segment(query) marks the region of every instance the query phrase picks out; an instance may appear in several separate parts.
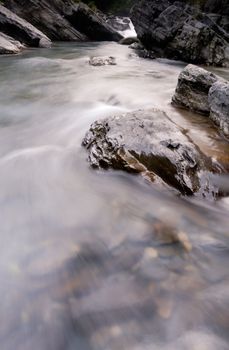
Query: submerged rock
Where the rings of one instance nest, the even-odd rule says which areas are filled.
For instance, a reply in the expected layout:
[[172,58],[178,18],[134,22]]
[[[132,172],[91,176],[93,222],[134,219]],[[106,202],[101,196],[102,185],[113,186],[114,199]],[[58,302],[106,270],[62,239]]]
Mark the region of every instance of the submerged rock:
[[216,125],[221,129],[225,136],[229,137],[229,83],[227,82],[219,82],[219,81],[212,85],[212,86],[209,92],[210,117],[211,121],[212,119]]
[[207,16],[203,16],[197,10],[178,2],[173,3],[169,1],[149,0],[142,0],[133,7],[131,14],[131,18],[136,30],[139,39],[143,43],[147,50],[152,50],[156,51],[158,56],[181,60],[192,63],[203,63],[213,65],[225,65],[229,64],[229,57],[227,35],[223,35],[223,29],[221,29],[212,21]]
[[2,33],[0,33],[0,54],[16,54],[20,52],[24,47],[19,41],[17,41],[10,37]]
[[208,94],[209,90],[214,83],[219,79],[216,75],[202,68],[190,64],[184,68],[184,70],[179,74],[178,82],[175,93],[172,99],[172,103],[177,106],[195,111],[195,112],[208,115],[210,111],[210,108],[208,100]]
[[190,195],[196,192],[206,193],[210,190],[209,186],[208,171],[213,169],[211,160],[206,157],[198,148],[169,118],[163,111],[153,109],[146,111],[142,110],[124,115],[120,116],[116,116],[95,122],[90,128],[83,141],[83,145],[87,148],[89,155],[88,159],[92,167],[99,168],[110,168],[128,171],[129,172],[140,173],[152,181],[171,186],[179,190],[181,193]]
[[94,57],[90,58],[89,63],[90,65],[95,66],[113,65],[116,65],[116,62],[115,57],[110,56],[108,57]]
[[49,38],[39,30],[29,23],[12,12],[6,8],[0,4],[0,31],[29,46],[36,47],[51,47],[51,42]]

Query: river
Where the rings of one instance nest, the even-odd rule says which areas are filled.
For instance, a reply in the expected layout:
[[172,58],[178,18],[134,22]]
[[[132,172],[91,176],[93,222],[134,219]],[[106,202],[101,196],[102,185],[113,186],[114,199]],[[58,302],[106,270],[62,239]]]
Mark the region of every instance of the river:
[[[0,338],[1,350],[158,350],[225,350],[229,349],[229,229],[229,202],[227,198],[212,202],[191,198],[181,198],[159,191],[140,177],[116,171],[96,171],[89,168],[86,151],[81,147],[82,138],[92,122],[96,119],[138,109],[155,107],[165,110],[176,123],[182,126],[202,150],[229,169],[229,144],[223,140],[208,119],[191,113],[174,109],[170,103],[183,63],[165,60],[149,60],[138,58],[130,48],[113,43],[88,43],[84,44],[60,43],[49,49],[26,50],[21,55],[0,57],[0,225]],[[111,55],[117,58],[117,66],[93,67],[88,64],[89,57]],[[214,69],[217,73],[229,79],[229,69]],[[228,188],[228,181],[226,177],[223,184]],[[181,241],[173,240],[176,236],[182,237]]]

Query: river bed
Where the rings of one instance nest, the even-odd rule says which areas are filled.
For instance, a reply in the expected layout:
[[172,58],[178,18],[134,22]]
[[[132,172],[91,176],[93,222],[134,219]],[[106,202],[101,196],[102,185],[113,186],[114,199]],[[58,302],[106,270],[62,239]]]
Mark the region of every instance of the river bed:
[[[0,220],[1,224],[0,247],[0,338],[1,350],[123,350],[158,350],[202,350],[229,349],[229,274],[228,270],[229,252],[229,206],[227,198],[213,203],[199,199],[180,198],[160,191],[140,177],[116,171],[93,171],[88,165],[86,152],[81,146],[82,138],[92,122],[97,119],[138,109],[154,107],[165,110],[173,121],[182,127],[204,152],[229,169],[229,145],[208,119],[188,112],[174,109],[170,102],[176,86],[178,76],[185,63],[165,60],[149,60],[138,58],[130,48],[113,43],[89,43],[85,44],[59,43],[51,49],[28,50],[17,56],[0,57]],[[117,66],[93,67],[88,64],[89,57],[115,55]],[[229,80],[229,69],[214,69],[219,74]],[[229,187],[226,177],[224,186]]]

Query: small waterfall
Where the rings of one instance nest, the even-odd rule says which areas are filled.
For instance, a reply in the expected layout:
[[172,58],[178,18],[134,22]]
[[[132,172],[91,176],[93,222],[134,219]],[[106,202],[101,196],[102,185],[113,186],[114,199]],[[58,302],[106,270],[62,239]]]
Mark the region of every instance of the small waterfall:
[[107,21],[112,27],[125,37],[136,37],[137,35],[133,24],[130,18],[128,17],[110,16]]

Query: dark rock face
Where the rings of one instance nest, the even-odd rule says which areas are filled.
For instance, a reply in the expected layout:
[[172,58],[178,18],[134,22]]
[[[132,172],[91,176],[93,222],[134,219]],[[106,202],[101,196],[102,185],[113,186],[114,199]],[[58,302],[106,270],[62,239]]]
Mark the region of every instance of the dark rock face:
[[172,103],[176,106],[184,108],[189,109],[198,113],[209,115],[210,109],[208,100],[208,96],[209,90],[214,83],[219,79],[216,75],[201,68],[190,64],[179,74],[178,82],[175,93],[172,99]]
[[53,40],[74,41],[82,41],[86,40],[86,37],[71,26],[69,22],[61,15],[51,1],[41,0],[40,1],[34,0],[6,0],[5,5],[19,16],[23,18],[28,21],[41,30]]
[[210,117],[219,128],[221,129],[225,136],[229,137],[229,83],[227,82],[219,82],[219,81],[212,85],[212,86],[209,92]]
[[81,3],[77,4],[70,0],[63,1],[61,0],[6,0],[5,5],[23,18],[29,21],[46,33],[52,40],[74,41],[97,40],[111,40],[118,41],[123,37],[109,26],[103,18],[99,16],[86,5]]
[[207,0],[204,6],[204,11],[211,13],[215,13],[223,15],[228,15],[229,17],[229,5],[228,0]]
[[164,112],[153,109],[146,111],[139,111],[98,121],[93,124],[83,140],[83,144],[87,149],[89,153],[89,161],[92,167],[111,168],[128,171],[129,172],[141,173],[152,181],[171,186],[179,190],[181,193],[190,195],[196,192],[206,192],[209,190],[208,175],[208,170],[212,168],[211,161],[205,156],[200,151],[188,138],[169,118]]
[[47,47],[51,46],[51,42],[48,37],[32,25],[23,19],[19,17],[6,8],[0,5],[0,30],[7,35],[11,36],[15,39],[28,45],[34,47]]
[[203,7],[203,11],[209,13],[209,17],[210,17],[220,26],[226,31],[229,33],[229,4],[228,0],[207,0]]
[[208,17],[212,19],[216,24],[222,28],[228,33],[229,33],[229,15],[225,16],[224,15],[212,14],[208,14]]
[[93,11],[86,5],[82,3],[76,4],[69,3],[65,8],[63,12],[64,17],[70,22],[72,26],[78,30],[86,35],[89,39],[99,41],[118,41],[122,39],[122,35],[113,29],[103,18]]
[[18,41],[17,41],[10,37],[2,33],[0,33],[0,54],[16,54],[20,52],[23,48],[24,46]]
[[179,2],[174,2],[154,0],[142,0],[133,7],[131,14],[131,18],[138,36],[140,40],[148,50],[154,50],[159,56],[186,61],[192,63],[204,63],[212,65],[227,65],[229,62],[228,44],[229,40],[227,33],[214,22],[211,18],[206,15],[201,14],[198,10]]

